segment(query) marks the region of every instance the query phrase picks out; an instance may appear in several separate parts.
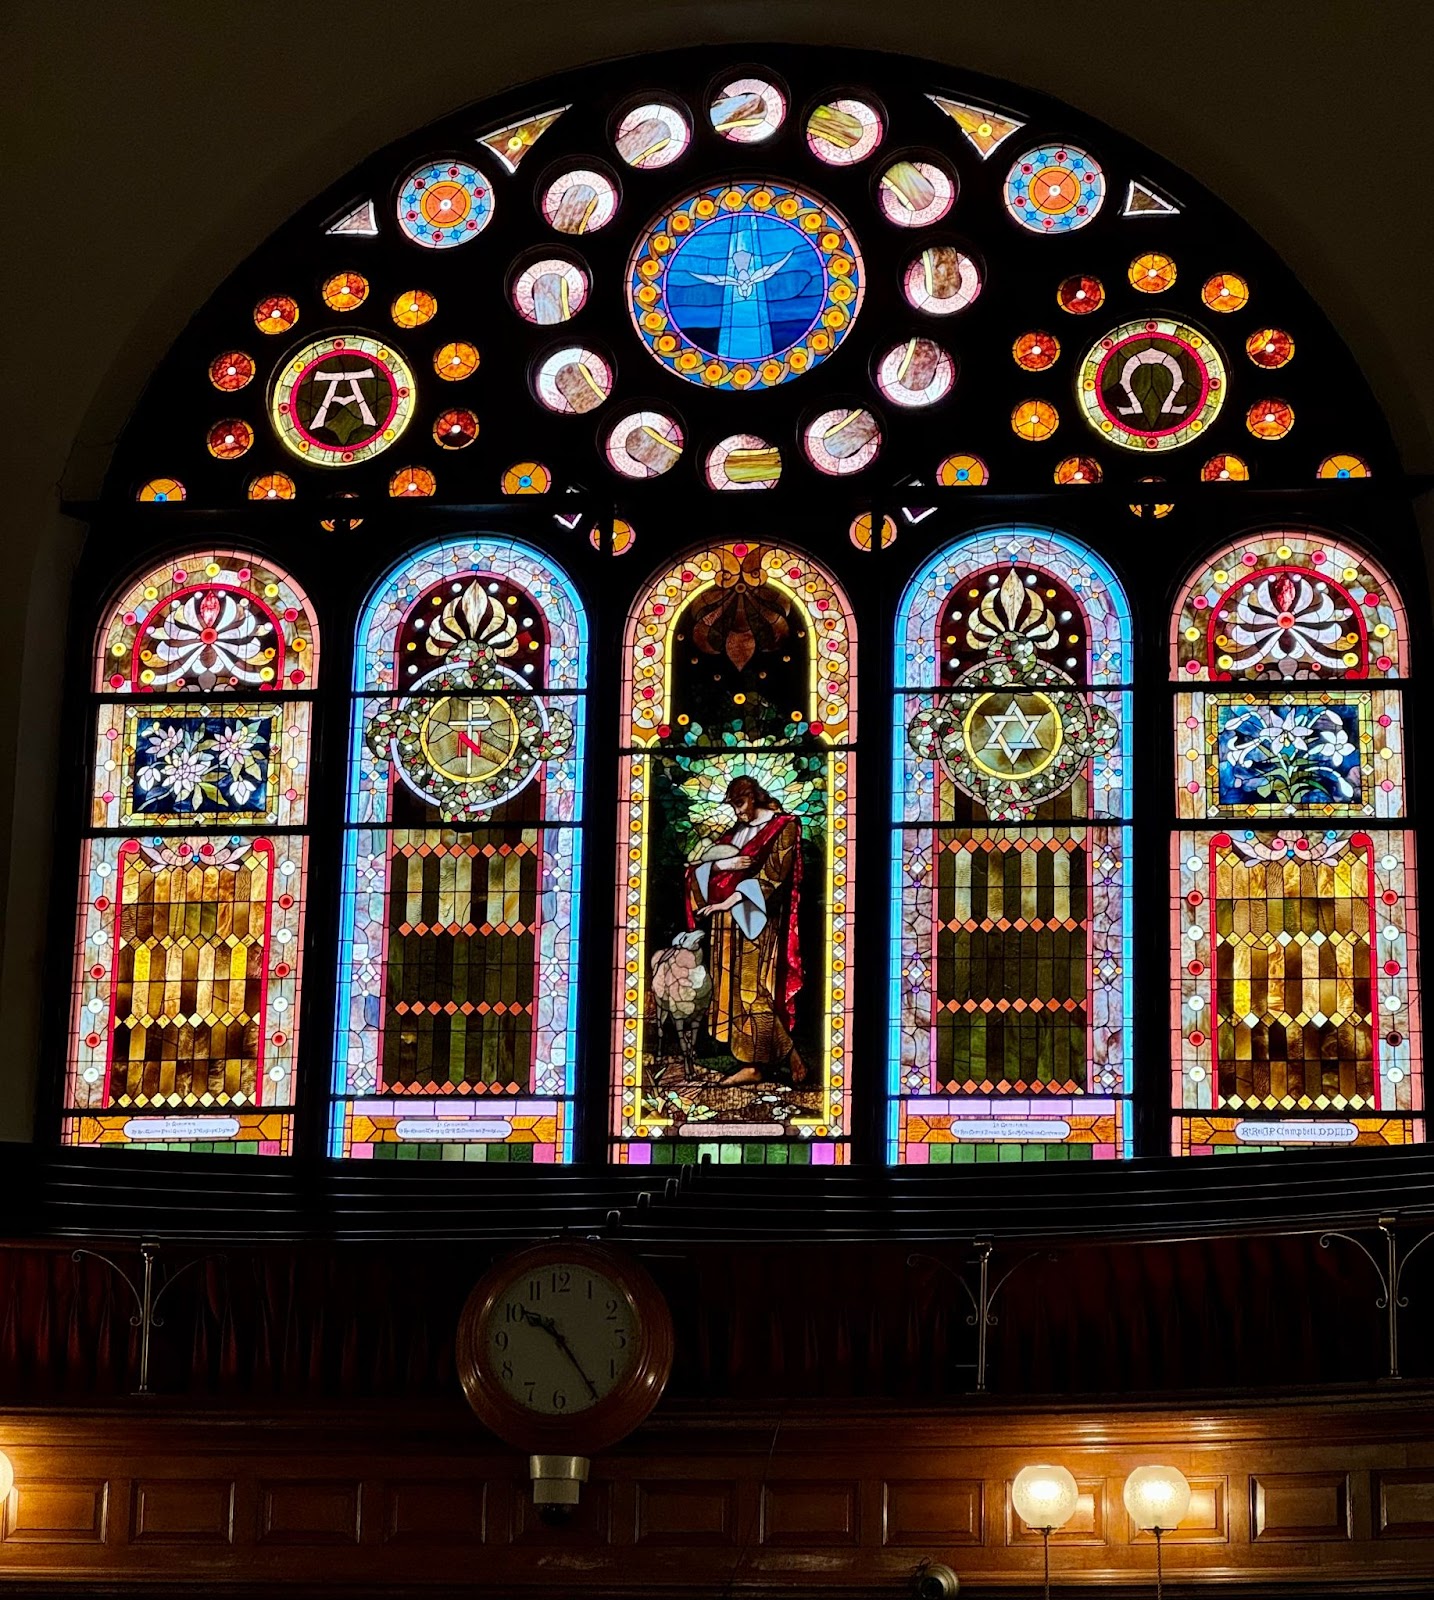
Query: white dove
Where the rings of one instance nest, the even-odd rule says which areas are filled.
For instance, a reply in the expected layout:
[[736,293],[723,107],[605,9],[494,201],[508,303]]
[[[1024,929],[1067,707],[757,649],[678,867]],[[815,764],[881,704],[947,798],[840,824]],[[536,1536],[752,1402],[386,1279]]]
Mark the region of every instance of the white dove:
[[750,299],[756,284],[772,278],[786,263],[795,251],[789,250],[780,260],[768,266],[753,268],[755,258],[749,250],[740,245],[731,252],[728,274],[720,275],[691,271],[690,276],[713,285],[734,288],[738,299]]

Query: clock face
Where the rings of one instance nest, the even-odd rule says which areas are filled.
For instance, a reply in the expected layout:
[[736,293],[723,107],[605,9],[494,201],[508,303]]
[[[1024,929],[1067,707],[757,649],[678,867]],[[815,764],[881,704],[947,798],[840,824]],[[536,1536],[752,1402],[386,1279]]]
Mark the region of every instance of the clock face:
[[519,744],[519,724],[507,700],[500,696],[454,694],[437,701],[428,712],[420,728],[421,746],[433,769],[447,777],[462,782],[487,779],[502,771],[513,759]]
[[631,1299],[614,1281],[589,1266],[554,1262],[534,1267],[513,1280],[494,1300],[481,1335],[482,1359],[504,1392],[527,1411],[554,1417],[586,1410],[607,1396],[627,1374],[636,1357],[639,1340],[639,1319]]

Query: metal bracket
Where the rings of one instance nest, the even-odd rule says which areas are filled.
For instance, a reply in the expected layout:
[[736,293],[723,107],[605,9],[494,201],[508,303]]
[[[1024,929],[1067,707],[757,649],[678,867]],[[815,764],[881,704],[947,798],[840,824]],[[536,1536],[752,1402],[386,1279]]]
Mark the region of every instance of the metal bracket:
[[1416,1252],[1434,1236],[1434,1229],[1427,1230],[1411,1246],[1401,1251],[1397,1228],[1397,1213],[1378,1216],[1375,1226],[1383,1238],[1383,1264],[1377,1254],[1356,1235],[1340,1231],[1329,1231],[1319,1238],[1321,1248],[1329,1248],[1331,1241],[1338,1239],[1356,1246],[1369,1261],[1379,1281],[1381,1292],[1375,1303],[1376,1308],[1385,1312],[1387,1333],[1387,1379],[1400,1381],[1399,1360],[1399,1311],[1408,1305],[1408,1299],[1400,1292],[1404,1270]]
[[993,1308],[1002,1290],[1015,1273],[1042,1254],[1053,1260],[1055,1255],[1041,1250],[1032,1250],[1015,1262],[991,1284],[991,1260],[995,1247],[992,1240],[978,1239],[972,1242],[976,1253],[977,1287],[973,1290],[964,1273],[935,1257],[920,1252],[907,1256],[908,1269],[920,1264],[933,1265],[953,1278],[965,1292],[973,1308],[966,1318],[967,1325],[977,1328],[976,1392],[985,1392],[987,1387],[988,1345],[989,1329],[999,1324]]
[[156,1289],[154,1281],[155,1265],[162,1247],[155,1241],[142,1241],[139,1246],[142,1263],[141,1281],[138,1287],[130,1275],[115,1261],[103,1253],[85,1248],[76,1248],[71,1257],[76,1262],[88,1257],[101,1261],[129,1287],[137,1308],[130,1318],[130,1325],[140,1332],[139,1379],[134,1395],[150,1396],[154,1393],[149,1382],[152,1331],[165,1325],[158,1313],[159,1303],[169,1288],[186,1272],[206,1261],[228,1259],[224,1254],[210,1253],[191,1259],[165,1278]]

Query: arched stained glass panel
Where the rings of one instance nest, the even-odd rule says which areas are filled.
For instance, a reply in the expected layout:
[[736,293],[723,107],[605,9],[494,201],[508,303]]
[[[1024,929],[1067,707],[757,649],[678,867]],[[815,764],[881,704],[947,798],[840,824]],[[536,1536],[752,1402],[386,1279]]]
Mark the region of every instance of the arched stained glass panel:
[[107,612],[97,636],[94,687],[97,697],[89,829],[82,846],[79,925],[63,1137],[69,1143],[283,1155],[291,1150],[304,912],[311,706],[318,663],[318,630],[307,599],[286,574],[246,551],[215,549],[185,552],[133,581]]
[[1200,567],[1181,594],[1172,624],[1177,815],[1193,825],[1175,834],[1172,851],[1174,1114],[1171,1145],[1177,1154],[1412,1142],[1424,1139],[1413,833],[1407,829],[1402,682],[1408,671],[1408,635],[1403,603],[1380,567],[1349,543],[1317,532],[1273,530],[1246,536]]
[[480,535],[433,544],[407,559],[378,585],[359,622],[354,684],[331,1153],[342,1156],[554,1162],[572,1159],[581,804],[588,638],[585,612],[569,580],[551,559],[517,541]]
[[944,549],[912,579],[896,617],[889,1159],[919,1164],[1123,1156],[1130,1153],[1131,1011],[1129,770],[1131,640],[1129,610],[1120,584],[1100,557],[1079,542],[1050,530],[1013,526],[985,531]]
[[853,782],[856,723],[854,626],[846,597],[824,566],[783,544],[730,541],[695,550],[659,574],[639,595],[625,634],[612,1123],[618,1161],[670,1164],[692,1160],[832,1164],[847,1160],[851,987]]

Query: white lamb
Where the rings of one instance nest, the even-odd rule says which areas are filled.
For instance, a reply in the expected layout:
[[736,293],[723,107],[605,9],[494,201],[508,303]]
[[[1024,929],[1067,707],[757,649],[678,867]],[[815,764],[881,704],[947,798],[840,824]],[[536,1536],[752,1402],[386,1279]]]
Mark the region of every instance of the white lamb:
[[659,1047],[666,1021],[672,1023],[685,1069],[690,1076],[695,1064],[697,1030],[706,1014],[712,995],[712,983],[703,955],[704,931],[699,929],[677,934],[670,947],[657,951],[651,966],[651,988],[656,1007]]

